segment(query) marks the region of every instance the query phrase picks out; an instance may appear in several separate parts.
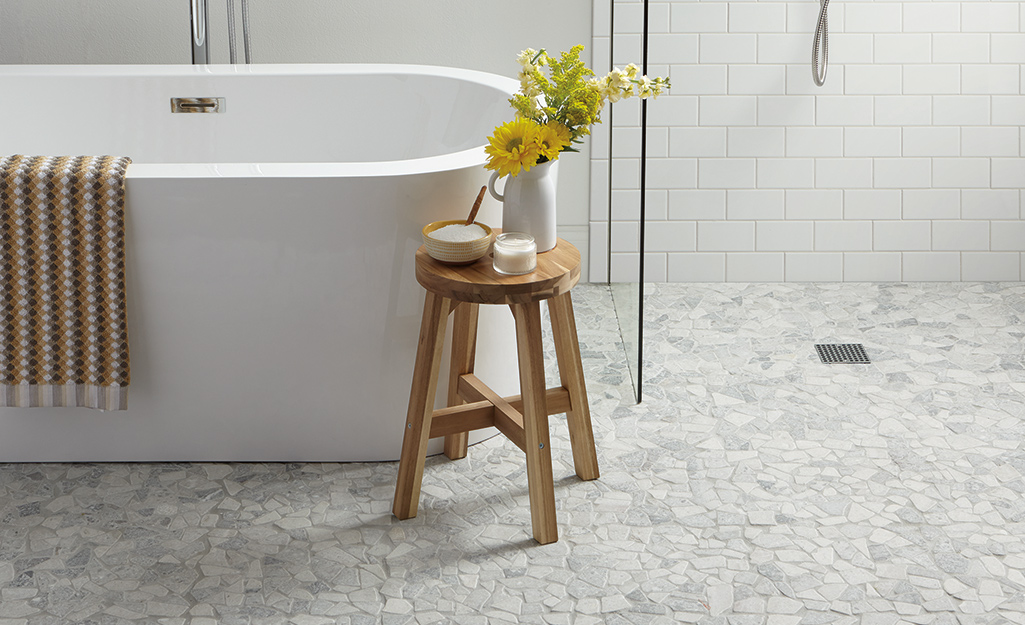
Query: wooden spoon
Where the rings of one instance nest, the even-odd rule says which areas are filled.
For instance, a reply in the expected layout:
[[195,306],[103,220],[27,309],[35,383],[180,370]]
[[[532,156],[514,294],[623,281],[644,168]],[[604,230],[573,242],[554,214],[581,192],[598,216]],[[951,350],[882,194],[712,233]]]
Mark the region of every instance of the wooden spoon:
[[465,223],[465,225],[472,225],[481,205],[487,189],[487,186],[482,186],[473,206]]

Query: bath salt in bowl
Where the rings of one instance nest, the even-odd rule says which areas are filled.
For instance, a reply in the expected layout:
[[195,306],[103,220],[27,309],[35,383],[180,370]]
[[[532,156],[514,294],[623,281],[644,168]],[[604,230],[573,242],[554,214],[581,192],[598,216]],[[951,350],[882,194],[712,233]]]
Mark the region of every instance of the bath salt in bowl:
[[431,237],[439,241],[450,242],[470,242],[485,237],[488,233],[476,223],[470,225],[460,224],[452,224],[444,226],[431,232]]
[[451,264],[468,264],[474,262],[484,256],[490,247],[493,235],[491,228],[477,222],[467,226],[463,220],[445,220],[431,223],[424,227],[422,233],[427,252],[434,259]]

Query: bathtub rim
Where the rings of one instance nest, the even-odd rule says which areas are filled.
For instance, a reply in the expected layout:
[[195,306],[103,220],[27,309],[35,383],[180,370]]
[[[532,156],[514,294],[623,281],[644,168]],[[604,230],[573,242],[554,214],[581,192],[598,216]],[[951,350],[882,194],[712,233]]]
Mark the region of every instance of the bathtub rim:
[[[50,65],[40,64],[0,65],[0,80],[6,77],[105,77],[148,78],[165,76],[186,78],[195,77],[371,75],[413,75],[455,79],[490,87],[511,97],[519,88],[519,82],[513,78],[476,70],[434,65],[375,63],[314,63],[292,64],[277,63],[252,65],[228,64],[194,65],[176,64],[94,65],[72,64]],[[135,162],[128,169],[125,176],[130,179],[205,178],[278,178],[382,177],[425,174],[482,166],[485,161],[486,137],[481,137],[482,145],[456,152],[415,159],[357,162],[217,162],[175,163]]]

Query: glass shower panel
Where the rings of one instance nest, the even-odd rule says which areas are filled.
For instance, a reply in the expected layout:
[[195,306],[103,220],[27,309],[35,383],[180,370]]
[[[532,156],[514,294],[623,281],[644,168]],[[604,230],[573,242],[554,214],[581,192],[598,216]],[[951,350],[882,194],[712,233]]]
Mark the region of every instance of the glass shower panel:
[[634,282],[618,282],[610,283],[610,292],[618,322],[623,349],[631,380],[635,401],[641,402],[641,366],[642,362],[641,343],[641,292],[642,284],[639,280]]
[[[641,401],[643,381],[643,333],[644,225],[645,209],[641,191],[644,173],[642,121],[646,106],[636,98],[618,102],[605,113],[611,132],[608,151],[609,172],[607,264],[610,290],[636,401]],[[642,66],[644,51],[643,20],[639,14],[646,4],[631,0],[609,0],[609,67],[625,68],[630,62]]]

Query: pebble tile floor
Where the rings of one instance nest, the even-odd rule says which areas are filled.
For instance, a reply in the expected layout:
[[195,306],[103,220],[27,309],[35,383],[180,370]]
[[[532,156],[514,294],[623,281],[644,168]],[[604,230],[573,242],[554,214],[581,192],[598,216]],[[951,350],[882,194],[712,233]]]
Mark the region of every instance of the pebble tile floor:
[[[573,292],[603,477],[588,483],[574,477],[564,418],[552,417],[560,542],[540,547],[531,538],[524,463],[519,450],[499,436],[476,445],[465,460],[428,459],[419,517],[398,523],[389,513],[397,464],[333,464],[213,463],[0,465],[0,624],[131,623],[212,624],[531,623],[696,623],[738,625],[1025,623],[1025,284],[724,284],[647,286],[645,402],[634,406],[608,288],[582,285]],[[871,365],[824,365],[815,354],[816,342],[864,343]]]

